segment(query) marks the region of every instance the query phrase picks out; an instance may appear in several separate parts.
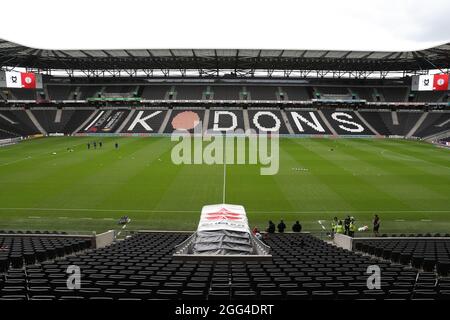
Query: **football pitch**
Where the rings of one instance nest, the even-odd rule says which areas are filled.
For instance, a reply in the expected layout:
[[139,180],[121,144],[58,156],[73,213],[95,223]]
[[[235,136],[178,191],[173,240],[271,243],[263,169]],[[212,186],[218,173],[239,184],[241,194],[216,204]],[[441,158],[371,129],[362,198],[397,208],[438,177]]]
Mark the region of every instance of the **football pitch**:
[[[202,205],[222,203],[224,195],[227,203],[243,205],[247,211],[250,225],[264,229],[269,219],[275,222],[284,219],[289,229],[294,221],[300,220],[304,231],[321,232],[329,228],[332,217],[344,218],[347,214],[356,217],[357,226],[370,225],[374,212],[381,217],[380,233],[450,233],[450,151],[426,143],[391,139],[373,139],[285,138],[280,140],[280,164],[278,174],[270,176],[260,176],[260,165],[189,165],[174,165],[171,159],[171,152],[175,143],[164,137],[53,137],[25,141],[15,145],[0,148],[0,230],[59,230],[85,232],[118,229],[117,220],[127,214],[132,220],[126,229],[135,230],[196,230]],[[87,150],[87,143],[94,140],[103,142],[103,147]],[[114,142],[119,142],[119,149],[114,148]]]

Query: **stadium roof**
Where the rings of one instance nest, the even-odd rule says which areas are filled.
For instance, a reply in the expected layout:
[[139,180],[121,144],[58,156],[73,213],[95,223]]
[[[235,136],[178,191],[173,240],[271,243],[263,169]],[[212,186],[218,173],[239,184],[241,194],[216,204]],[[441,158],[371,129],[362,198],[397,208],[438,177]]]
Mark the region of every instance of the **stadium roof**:
[[380,71],[413,71],[435,69],[450,69],[450,43],[431,48],[418,51],[393,52],[373,51],[340,51],[318,50],[274,50],[234,49],[148,49],[94,50],[51,50],[32,48],[0,39],[0,66],[21,67],[40,69],[90,70],[109,69],[229,69],[240,70],[244,69],[303,70]]

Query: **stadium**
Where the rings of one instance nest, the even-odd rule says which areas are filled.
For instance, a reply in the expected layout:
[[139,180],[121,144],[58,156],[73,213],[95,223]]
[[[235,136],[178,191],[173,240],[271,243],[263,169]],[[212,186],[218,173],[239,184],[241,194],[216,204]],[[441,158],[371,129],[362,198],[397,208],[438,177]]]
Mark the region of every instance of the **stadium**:
[[[449,88],[450,44],[414,51],[361,51],[192,49],[46,50],[0,40],[0,209],[0,300],[146,301],[155,299],[216,301],[253,300],[437,300],[450,298],[450,92]],[[251,161],[251,142],[266,143],[268,160],[278,151],[279,158],[274,173],[261,174],[273,162]],[[183,161],[174,163],[174,151],[182,135],[201,138],[184,148]],[[367,286],[367,267],[375,265],[381,270],[381,282],[373,288]],[[344,220],[348,216],[355,228],[351,237],[340,233],[332,219]],[[80,272],[78,286],[70,287],[67,281],[68,268],[73,266]],[[285,232],[265,232],[269,219],[278,224],[282,219],[287,227]],[[234,157],[223,159],[230,145],[217,137],[230,141],[235,153],[244,150],[241,163]],[[212,141],[222,141],[212,154],[220,161],[205,162]],[[381,218],[379,234],[372,231],[374,214]],[[302,232],[291,232],[291,226],[299,220]],[[184,131],[176,140],[173,134]],[[262,152],[253,155],[262,160]]]

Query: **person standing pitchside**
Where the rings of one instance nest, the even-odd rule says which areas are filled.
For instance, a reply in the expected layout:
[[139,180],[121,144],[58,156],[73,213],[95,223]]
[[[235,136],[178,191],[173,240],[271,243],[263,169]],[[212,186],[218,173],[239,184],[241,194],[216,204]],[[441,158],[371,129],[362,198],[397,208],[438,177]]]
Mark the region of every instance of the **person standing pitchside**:
[[379,235],[380,219],[377,214],[374,215],[373,226],[373,232],[375,237],[378,237]]

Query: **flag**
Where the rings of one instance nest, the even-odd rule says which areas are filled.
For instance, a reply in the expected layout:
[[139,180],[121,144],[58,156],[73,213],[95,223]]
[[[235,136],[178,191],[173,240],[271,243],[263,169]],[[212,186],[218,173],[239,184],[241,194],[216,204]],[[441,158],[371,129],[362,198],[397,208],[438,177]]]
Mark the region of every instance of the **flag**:
[[36,76],[34,73],[24,72],[18,72],[13,71],[9,72],[5,72],[6,78],[6,86],[9,88],[19,88],[32,89],[36,89],[37,86],[36,81]]
[[6,72],[6,84],[8,88],[22,88],[21,72]]
[[440,91],[444,91],[448,90],[449,86],[449,75],[447,74],[435,74],[433,80],[433,90]]
[[22,88],[33,89],[37,88],[36,87],[36,78],[34,73],[21,73],[21,76]]
[[432,91],[433,89],[433,80],[434,76],[432,75],[422,75],[421,77],[420,75],[418,89],[420,91]]

